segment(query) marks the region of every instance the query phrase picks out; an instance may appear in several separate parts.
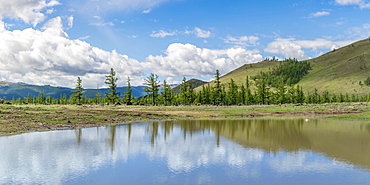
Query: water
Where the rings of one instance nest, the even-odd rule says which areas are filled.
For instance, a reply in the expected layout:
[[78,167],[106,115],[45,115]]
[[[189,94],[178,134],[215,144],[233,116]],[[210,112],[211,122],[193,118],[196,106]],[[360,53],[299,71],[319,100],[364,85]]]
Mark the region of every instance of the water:
[[25,134],[0,138],[0,184],[263,184],[370,184],[370,122],[352,122],[342,121],[291,119],[249,119],[247,120],[194,120],[152,123],[142,123],[63,131],[56,131]]

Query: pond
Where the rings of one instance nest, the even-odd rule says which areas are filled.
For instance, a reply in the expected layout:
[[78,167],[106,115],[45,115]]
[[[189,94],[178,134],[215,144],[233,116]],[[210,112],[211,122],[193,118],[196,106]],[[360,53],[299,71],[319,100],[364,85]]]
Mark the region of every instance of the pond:
[[147,123],[141,123],[72,130],[31,133],[0,138],[0,184],[183,184],[364,184],[370,184],[370,122],[344,121],[316,119],[245,119],[243,120],[189,120]]

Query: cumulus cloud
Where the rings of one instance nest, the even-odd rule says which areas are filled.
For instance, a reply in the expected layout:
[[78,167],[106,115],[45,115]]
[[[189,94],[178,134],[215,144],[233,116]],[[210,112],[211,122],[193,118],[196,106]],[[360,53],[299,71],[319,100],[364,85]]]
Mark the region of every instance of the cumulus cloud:
[[274,41],[268,44],[264,51],[271,53],[277,54],[281,54],[285,56],[287,58],[295,58],[299,60],[306,59],[307,59],[307,57],[305,53],[302,49],[302,46],[299,45],[295,43],[293,39],[285,39],[279,38]]
[[169,32],[167,32],[163,30],[158,30],[160,31],[153,31],[152,34],[149,35],[152,37],[162,38],[168,36],[173,36],[177,34],[177,31]]
[[[50,13],[51,9],[49,8],[61,4],[56,0],[13,0],[11,1],[0,1],[0,19],[4,19],[6,17],[13,19],[19,19],[23,21],[28,24],[32,24],[34,27],[38,24],[45,20],[46,16],[45,15],[46,13]],[[45,13],[41,12],[45,9]]]
[[336,0],[335,2],[340,5],[355,5],[362,9],[366,8],[370,8],[370,2],[366,0]]
[[243,46],[249,46],[253,45],[254,46],[258,44],[258,42],[259,38],[255,36],[243,36],[237,37],[227,36],[224,40],[225,43],[236,45]]
[[117,72],[119,78],[124,79],[128,76],[138,76],[142,75],[143,67],[140,62],[125,55],[118,54],[116,51],[108,52],[92,46],[84,41],[69,39],[68,34],[64,32],[60,16],[47,22],[41,31],[30,28],[23,30],[8,31],[0,25],[0,55],[0,75],[3,81],[20,82],[24,82],[34,84],[47,84],[61,86],[74,86],[77,75],[82,77],[84,86],[89,87],[96,87],[97,83],[104,83],[104,75],[108,73],[110,68],[114,68]]
[[279,38],[274,41],[268,44],[268,45],[265,49],[265,51],[271,53],[284,55],[287,58],[295,58],[299,60],[309,59],[308,58],[308,57],[303,49],[310,49],[314,51],[316,51],[320,49],[332,49],[330,50],[337,48],[342,47],[351,43],[355,41],[351,40],[341,41],[332,41],[324,39],[306,40],[296,40],[292,38],[285,39],[283,38]]
[[158,55],[160,56],[153,56],[151,55],[147,57],[148,64],[158,75],[171,77],[182,76],[189,77],[212,76],[217,68],[222,73],[226,73],[246,63],[255,63],[262,60],[262,55],[260,55],[258,50],[247,50],[239,47],[237,48],[232,48],[224,50],[214,50],[203,48],[199,48],[191,44],[174,43],[174,44],[169,45],[166,51],[166,56]]

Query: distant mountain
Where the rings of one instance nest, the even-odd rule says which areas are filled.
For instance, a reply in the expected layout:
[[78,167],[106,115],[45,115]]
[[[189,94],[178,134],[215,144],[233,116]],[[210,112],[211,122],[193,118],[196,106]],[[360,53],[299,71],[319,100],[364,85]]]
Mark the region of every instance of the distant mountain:
[[[74,89],[63,87],[55,87],[48,85],[41,86],[22,83],[0,82],[0,98],[6,97],[7,100],[22,98],[26,98],[30,93],[31,97],[38,96],[40,92],[44,92],[45,96],[49,96],[53,98],[59,98],[65,94],[68,99]],[[102,95],[104,95],[104,92],[108,92],[107,88],[103,88],[101,89],[84,89],[84,96],[88,98],[94,98],[98,92]],[[143,92],[145,86],[132,86],[132,92],[135,97],[139,97],[147,94]],[[118,87],[117,90],[122,95],[127,91],[126,87]]]
[[[190,84],[192,88],[196,88],[202,86],[204,84],[209,83],[201,80],[196,79],[192,79],[187,81],[184,83]],[[180,85],[175,86],[177,87],[172,88],[172,89],[174,92],[176,94],[180,92]]]
[[[331,51],[318,57],[306,61],[310,63],[312,68],[302,79],[298,84],[303,87],[304,92],[314,93],[316,88],[319,93],[326,91],[330,93],[343,94],[367,95],[370,91],[370,86],[364,85],[364,81],[370,76],[370,39],[365,39]],[[255,64],[246,64],[228,73],[220,78],[220,81],[224,84],[228,84],[232,78],[238,86],[239,85],[245,84],[246,77],[254,76],[260,74],[261,71],[264,72],[270,71],[273,67],[279,65],[280,61],[263,61]],[[215,84],[210,82],[212,87]],[[196,90],[200,90],[199,86]]]

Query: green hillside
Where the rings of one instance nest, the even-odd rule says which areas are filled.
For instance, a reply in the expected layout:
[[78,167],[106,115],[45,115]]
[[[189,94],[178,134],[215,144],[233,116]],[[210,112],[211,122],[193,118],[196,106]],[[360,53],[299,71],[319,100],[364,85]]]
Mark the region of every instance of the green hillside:
[[[200,80],[196,79],[192,79],[185,82],[186,83],[188,84],[191,85],[192,88],[195,88],[204,85],[202,84],[206,84],[207,82]],[[180,85],[177,86],[172,89],[173,90],[175,94],[180,93]]]
[[[348,94],[365,95],[370,93],[370,86],[363,85],[365,80],[370,76],[370,39],[366,39],[354,43],[339,49],[334,50],[316,58],[305,61],[310,62],[312,69],[298,84],[303,87],[304,92],[314,92],[315,88],[320,92],[327,91],[338,94],[341,93],[343,94],[348,93]],[[239,85],[245,82],[246,76],[254,76],[260,74],[261,71],[265,72],[270,71],[273,67],[278,65],[279,61],[263,61],[255,64],[246,64],[236,69],[221,77],[220,81],[224,84],[227,84],[232,79]]]

